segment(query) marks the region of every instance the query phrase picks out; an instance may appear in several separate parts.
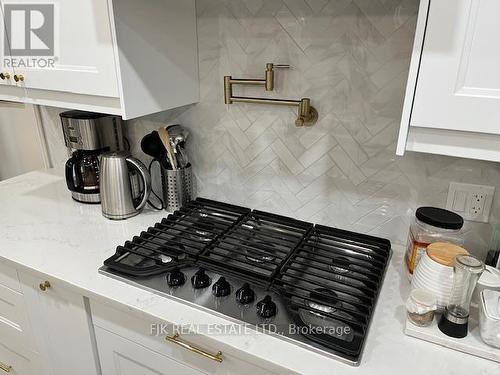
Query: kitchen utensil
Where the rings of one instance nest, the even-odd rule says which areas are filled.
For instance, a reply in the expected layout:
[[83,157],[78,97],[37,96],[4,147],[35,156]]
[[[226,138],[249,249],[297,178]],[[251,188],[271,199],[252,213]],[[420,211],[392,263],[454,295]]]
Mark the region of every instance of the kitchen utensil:
[[185,168],[189,163],[187,154],[184,149],[186,141],[189,136],[189,132],[184,128],[180,125],[171,125],[167,127],[167,128],[174,151],[175,155],[176,155],[178,164],[180,168]]
[[167,211],[172,212],[178,210],[193,198],[192,173],[191,165],[188,164],[185,168],[173,170],[169,169],[161,168],[161,172],[163,196],[164,207]]
[[[147,201],[151,191],[151,178],[144,164],[137,159],[130,156],[128,152],[120,151],[122,152],[109,152],[102,155],[101,162],[100,184],[102,213],[106,218],[118,220],[125,219],[137,215],[144,207]],[[139,174],[141,178],[142,194],[135,200],[131,180],[131,170],[128,168],[134,168]]]
[[453,284],[452,291],[449,302],[438,324],[439,329],[446,335],[457,338],[462,338],[467,336],[468,332],[468,324],[470,304],[474,288],[484,269],[484,263],[472,256],[468,255],[460,255],[455,258]]
[[172,167],[167,156],[167,153],[157,131],[153,131],[142,138],[141,143],[141,148],[144,153],[151,156],[159,162],[164,168],[171,169]]
[[173,148],[170,141],[170,136],[168,132],[165,127],[159,127],[158,132],[159,136],[166,150],[168,159],[171,165],[173,170],[176,170],[178,167],[176,158],[174,152]]
[[471,303],[475,306],[480,304],[480,295],[481,291],[486,290],[493,290],[500,291],[500,270],[491,266],[485,265],[485,269],[478,281],[475,289],[473,295]]
[[185,128],[180,125],[176,124],[177,125],[173,125],[167,126],[167,131],[168,131],[171,138],[173,140],[180,137],[181,138],[185,141],[188,139],[189,135],[189,131]]
[[142,138],[141,143],[141,148],[144,153],[158,159],[161,155],[165,153],[165,149],[157,131],[152,131],[151,133],[147,134]]
[[487,344],[500,349],[500,291],[488,290],[483,290],[480,294],[480,303],[479,318],[480,334],[483,341]]
[[179,167],[181,168],[185,168],[189,164],[189,160],[186,152],[183,147],[179,144],[176,144],[174,150],[175,150],[178,163]]
[[412,290],[417,288],[426,289],[435,295],[437,299],[437,307],[438,311],[443,311],[448,303],[451,293],[453,285],[453,261],[456,255],[462,255],[469,253],[461,247],[452,244],[436,242],[428,246],[425,252],[417,266],[414,273],[411,284]]

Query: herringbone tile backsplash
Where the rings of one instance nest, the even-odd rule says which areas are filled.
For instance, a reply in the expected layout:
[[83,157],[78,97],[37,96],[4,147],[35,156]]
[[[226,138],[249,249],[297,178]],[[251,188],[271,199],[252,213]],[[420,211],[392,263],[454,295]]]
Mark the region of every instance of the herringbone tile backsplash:
[[[383,236],[397,242],[405,243],[410,220],[416,207],[425,204],[445,206],[449,181],[458,181],[499,185],[500,170],[497,164],[438,156],[409,153],[402,158],[394,156],[419,0],[197,0],[201,97],[199,104],[128,122],[128,131],[136,154],[144,159],[137,144],[143,135],[164,123],[179,123],[189,128],[191,135],[189,150],[196,176],[198,195],[292,216],[314,222]],[[293,69],[276,71],[276,89],[267,93],[260,87],[234,89],[240,94],[295,99],[310,97],[320,116],[318,123],[310,128],[295,128],[295,108],[242,104],[224,105],[223,100],[223,75],[241,78],[263,77],[266,62],[289,63]],[[490,225],[469,225],[469,246],[483,255],[490,239]],[[56,110],[45,108],[44,113],[55,122],[53,145],[62,144]],[[498,218],[494,211],[492,220]]]

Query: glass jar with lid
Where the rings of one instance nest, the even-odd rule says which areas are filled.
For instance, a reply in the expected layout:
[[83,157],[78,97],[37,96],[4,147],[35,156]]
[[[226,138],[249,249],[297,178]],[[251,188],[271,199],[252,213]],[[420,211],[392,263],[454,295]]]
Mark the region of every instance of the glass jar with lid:
[[436,242],[449,242],[461,246],[464,242],[463,234],[461,230],[463,226],[464,222],[463,218],[459,215],[448,210],[434,207],[421,207],[417,209],[413,223],[410,225],[407,248],[405,256],[405,263],[407,274],[411,277],[421,257],[425,252],[429,244]]
[[425,289],[417,289],[412,290],[408,299],[406,303],[407,315],[408,319],[414,324],[421,327],[425,327],[430,326],[433,320],[435,312],[437,308],[437,300],[436,296],[429,291]]

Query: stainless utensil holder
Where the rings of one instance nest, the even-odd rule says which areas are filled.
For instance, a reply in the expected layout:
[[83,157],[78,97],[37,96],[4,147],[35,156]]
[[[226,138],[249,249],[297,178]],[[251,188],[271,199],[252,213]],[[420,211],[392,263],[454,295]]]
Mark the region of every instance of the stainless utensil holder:
[[162,191],[163,193],[164,207],[166,211],[172,212],[181,208],[181,207],[192,199],[193,190],[192,179],[192,169],[190,163],[187,167],[180,169],[173,170],[169,169],[161,168]]

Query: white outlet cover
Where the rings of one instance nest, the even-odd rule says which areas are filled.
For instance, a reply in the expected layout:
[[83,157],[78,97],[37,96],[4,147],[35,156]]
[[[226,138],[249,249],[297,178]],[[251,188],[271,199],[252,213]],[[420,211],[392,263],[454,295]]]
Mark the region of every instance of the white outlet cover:
[[491,186],[470,184],[464,183],[451,182],[449,186],[446,208],[451,211],[455,212],[460,215],[466,220],[486,223],[489,222],[489,218],[494,195],[495,191],[495,187]]

